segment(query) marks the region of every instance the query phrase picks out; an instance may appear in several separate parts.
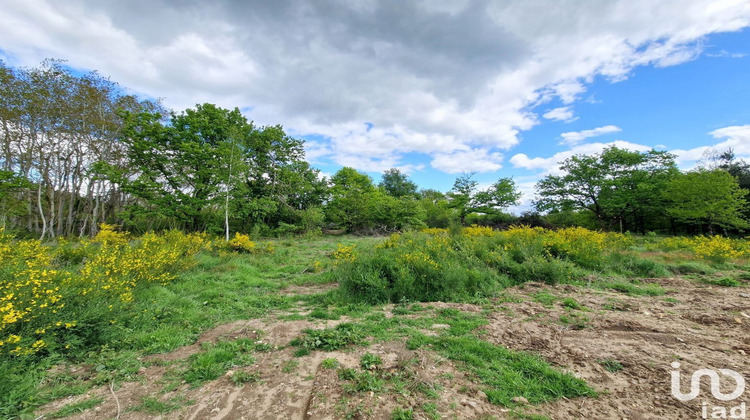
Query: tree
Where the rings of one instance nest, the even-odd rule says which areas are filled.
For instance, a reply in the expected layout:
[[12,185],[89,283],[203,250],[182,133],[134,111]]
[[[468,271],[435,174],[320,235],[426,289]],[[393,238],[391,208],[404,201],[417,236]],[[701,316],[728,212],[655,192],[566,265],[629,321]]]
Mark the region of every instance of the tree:
[[473,179],[474,173],[468,173],[460,176],[456,179],[452,190],[447,194],[450,199],[450,206],[458,210],[460,222],[464,224],[467,215],[475,212],[489,214],[497,213],[511,205],[517,204],[522,194],[516,190],[515,183],[511,178],[501,178],[491,186],[485,190],[477,191],[478,182]]
[[663,193],[669,204],[667,212],[678,220],[693,224],[707,224],[710,235],[714,233],[713,227],[717,225],[726,228],[748,228],[748,223],[740,216],[747,203],[745,199],[746,192],[739,187],[737,180],[724,170],[698,170],[680,175],[672,179],[667,185]]
[[548,175],[537,183],[536,187],[538,195],[536,206],[539,211],[590,211],[603,228],[616,224],[620,230],[636,229],[645,232],[646,228],[656,225],[659,218],[664,216],[664,202],[661,192],[668,181],[678,173],[672,154],[653,150],[646,152],[631,151],[611,146],[598,154],[586,155],[575,155],[561,162],[559,167],[564,175]]
[[379,187],[383,188],[388,195],[398,198],[408,196],[416,196],[417,190],[417,185],[409,179],[410,178],[395,167],[384,172]]
[[[125,115],[126,123],[121,139],[127,148],[128,165],[122,170],[110,167],[108,172],[111,180],[122,186],[123,190],[140,200],[134,210],[142,214],[152,214],[159,218],[179,223],[184,229],[194,231],[207,229],[213,222],[211,213],[216,211],[226,197],[223,193],[233,189],[226,183],[235,181],[236,177],[229,175],[229,168],[239,172],[239,162],[233,155],[240,148],[245,149],[248,138],[253,131],[253,127],[241,114],[238,109],[231,111],[207,103],[179,114],[172,114],[169,124],[164,124],[160,113],[144,113]],[[135,176],[130,175],[129,171],[135,171]]]
[[343,167],[331,177],[331,198],[326,206],[326,217],[331,223],[350,230],[365,228],[369,224],[367,213],[376,190],[369,176],[350,167]]

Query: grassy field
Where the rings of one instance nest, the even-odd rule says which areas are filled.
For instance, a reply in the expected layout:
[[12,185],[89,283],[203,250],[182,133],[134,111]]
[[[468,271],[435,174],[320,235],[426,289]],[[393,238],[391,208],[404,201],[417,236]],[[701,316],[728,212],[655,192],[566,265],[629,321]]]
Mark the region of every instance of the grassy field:
[[[94,276],[93,262],[117,240],[125,241],[106,258],[154,258],[153,252],[138,255],[137,250],[150,245],[143,239],[117,237],[80,244],[59,244],[35,250],[57,279],[97,279],[98,289],[77,286],[75,280],[66,280],[79,296],[53,315],[64,318],[32,319],[16,336],[30,348],[13,353],[7,339],[0,363],[6,379],[0,382],[0,417],[24,418],[80,416],[85,419],[119,415],[137,418],[204,410],[202,399],[211,389],[245,389],[249,392],[275,391],[272,371],[307,399],[307,406],[288,412],[267,412],[270,417],[317,411],[335,417],[409,418],[478,417],[544,418],[537,408],[556,402],[602,400],[609,392],[577,375],[573,366],[551,362],[535,346],[512,349],[492,335],[498,329],[516,322],[564,331],[593,331],[600,317],[626,312],[639,303],[680,305],[668,280],[678,278],[693,287],[745,290],[749,279],[745,241],[707,243],[704,239],[639,238],[577,230],[551,232],[524,228],[501,232],[472,227],[459,232],[433,231],[384,237],[301,237],[254,243],[244,253],[204,239],[199,247],[169,248],[173,258],[162,267],[130,270],[122,275],[146,278],[107,295],[115,287]],[[611,375],[617,375],[624,365],[613,357],[596,362]],[[56,327],[56,333],[34,350],[44,329]],[[17,278],[24,269],[5,268],[5,278]],[[81,298],[82,289],[103,303]]]

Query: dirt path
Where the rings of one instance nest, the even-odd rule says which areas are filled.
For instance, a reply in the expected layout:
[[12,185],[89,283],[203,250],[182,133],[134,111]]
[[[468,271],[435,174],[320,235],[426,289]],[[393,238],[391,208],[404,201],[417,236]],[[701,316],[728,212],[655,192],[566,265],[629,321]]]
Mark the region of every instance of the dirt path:
[[[671,396],[670,388],[671,363],[680,361],[685,392],[691,372],[701,368],[730,368],[750,378],[750,295],[747,288],[723,288],[681,279],[653,279],[668,291],[665,296],[631,297],[615,292],[564,285],[553,287],[535,284],[507,290],[509,298],[495,303],[481,334],[484,340],[516,350],[534,352],[561,369],[586,380],[600,395],[595,398],[564,399],[519,409],[527,414],[540,414],[552,419],[701,419],[701,403],[732,405],[750,401],[749,392],[733,404],[714,401],[706,383],[699,398],[684,404]],[[317,352],[295,359],[292,346],[258,354],[256,364],[240,369],[258,375],[259,381],[236,386],[227,375],[193,390],[186,383],[167,393],[162,393],[169,362],[180,361],[201,350],[201,344],[224,338],[250,338],[283,348],[305,328],[333,326],[342,321],[280,320],[272,316],[264,320],[239,321],[207,331],[196,344],[147,358],[151,365],[141,370],[142,381],[125,383],[115,393],[122,408],[119,419],[329,419],[346,417],[389,418],[394,407],[433,405],[438,418],[513,418],[509,409],[489,404],[478,383],[446,359],[426,350],[408,351],[402,342],[383,343],[349,351]],[[382,356],[384,369],[401,369],[407,360],[414,361],[414,384],[439,384],[436,400],[415,396],[420,394],[367,393],[347,394],[334,369],[323,369],[320,364],[327,358],[336,358],[343,367],[358,367],[360,355],[367,351]],[[67,404],[91,396],[103,396],[103,404],[70,418],[81,419],[116,418],[118,406],[108,387],[100,387],[83,396],[57,401],[42,408],[39,413],[52,413]],[[193,403],[164,414],[150,414],[126,409],[138,405],[149,395],[165,402],[176,395]],[[488,307],[464,304],[434,303],[436,308],[449,307],[471,312],[487,311]],[[733,383],[723,380],[723,392],[731,392]],[[583,306],[571,311],[572,301]]]

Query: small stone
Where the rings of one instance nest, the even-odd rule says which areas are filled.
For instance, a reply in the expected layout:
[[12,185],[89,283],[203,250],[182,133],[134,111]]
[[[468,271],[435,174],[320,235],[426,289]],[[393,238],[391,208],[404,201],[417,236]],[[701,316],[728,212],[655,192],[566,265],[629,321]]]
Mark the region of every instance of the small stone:
[[232,370],[230,370],[226,372],[225,376],[230,378],[233,377],[234,373],[234,371]]
[[739,296],[745,298],[750,298],[750,294],[744,293],[740,293]]
[[522,396],[517,396],[519,397],[513,397],[511,400],[512,402],[520,404],[529,404],[529,402],[526,398]]
[[739,352],[739,353],[744,356],[746,355],[746,352],[743,350],[741,349],[737,351]]
[[741,324],[743,323],[741,319],[740,318],[736,318],[734,319],[736,323]]

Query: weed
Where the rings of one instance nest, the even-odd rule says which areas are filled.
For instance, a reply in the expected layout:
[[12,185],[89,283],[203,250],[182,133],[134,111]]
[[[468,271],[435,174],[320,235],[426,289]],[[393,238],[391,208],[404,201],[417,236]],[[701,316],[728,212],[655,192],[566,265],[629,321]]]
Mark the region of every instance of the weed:
[[282,367],[282,372],[287,373],[292,373],[296,371],[298,369],[299,365],[299,361],[295,360],[290,360],[286,362],[285,362]]
[[308,329],[304,331],[305,336],[295,340],[290,344],[310,350],[315,350],[334,351],[352,344],[357,344],[361,342],[363,337],[361,333],[354,324],[348,323],[341,323],[334,328],[320,329],[318,330]]
[[606,359],[602,360],[598,360],[599,364],[603,366],[606,370],[612,373],[615,373],[620,371],[624,369],[624,366],[619,361],[612,359]]
[[258,382],[260,379],[260,372],[235,371],[231,377],[232,382],[237,386],[244,385],[242,384],[253,382]]
[[249,339],[241,339],[234,341],[221,341],[215,344],[208,344],[204,346],[205,350],[202,352],[191,356],[188,360],[189,366],[182,376],[185,381],[196,386],[203,382],[213,380],[218,378],[228,370],[233,367],[250,365],[256,361],[249,352],[255,347],[253,341]]
[[573,298],[565,298],[561,303],[562,306],[569,309],[578,310],[582,310],[586,308]]
[[413,409],[409,408],[410,409],[400,408],[396,408],[392,411],[391,416],[391,420],[413,420],[414,416]]
[[334,358],[326,358],[328,359],[324,359],[321,363],[321,366],[325,369],[336,369],[339,365],[340,364],[338,360]]
[[707,283],[713,284],[718,286],[727,287],[738,287],[742,286],[742,283],[735,279],[730,277],[724,277],[714,280],[708,280]]
[[541,291],[533,295],[534,300],[538,302],[547,307],[551,307],[558,299],[557,297],[547,292]]
[[94,407],[100,404],[104,401],[104,397],[92,397],[78,402],[69,404],[65,406],[56,412],[50,415],[50,418],[60,418],[69,416],[77,413],[81,413]]
[[360,359],[360,365],[363,369],[368,370],[374,370],[378,368],[383,363],[381,358],[377,355],[369,353],[365,353]]

